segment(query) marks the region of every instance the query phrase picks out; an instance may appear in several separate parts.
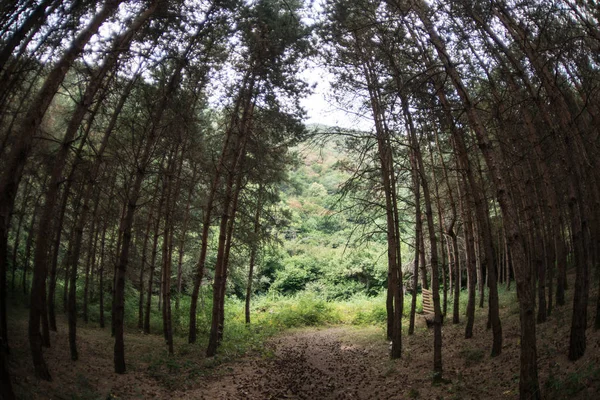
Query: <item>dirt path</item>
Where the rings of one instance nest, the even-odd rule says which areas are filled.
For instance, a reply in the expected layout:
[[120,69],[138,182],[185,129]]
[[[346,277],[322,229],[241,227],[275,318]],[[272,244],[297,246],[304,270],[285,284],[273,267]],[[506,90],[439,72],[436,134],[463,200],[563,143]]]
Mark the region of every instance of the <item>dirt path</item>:
[[[278,335],[269,341],[265,353],[241,358],[205,359],[201,347],[179,343],[177,356],[169,357],[165,353],[161,335],[127,334],[129,361],[127,374],[117,375],[112,372],[112,339],[106,330],[88,327],[79,328],[80,361],[72,362],[68,355],[68,335],[64,329],[52,334],[53,346],[44,352],[53,373],[53,382],[39,381],[33,376],[26,337],[16,333],[26,331],[26,319],[18,321],[14,328],[10,366],[19,399],[228,399],[447,399],[517,400],[518,396],[519,348],[518,314],[513,312],[504,319],[504,342],[502,355],[491,359],[488,354],[491,338],[483,317],[476,321],[474,338],[464,340],[464,322],[458,325],[446,324],[443,329],[444,384],[432,386],[432,331],[421,325],[413,336],[403,335],[403,351],[401,360],[389,360],[389,348],[381,327],[358,327],[344,326],[295,330]],[[558,309],[552,316],[552,321],[538,327],[538,358],[542,396],[549,399],[600,399],[600,331],[588,331],[588,348],[584,357],[575,363],[567,361],[568,315]]]
[[248,360],[229,367],[231,372],[216,378],[197,393],[206,398],[230,399],[234,398],[245,399],[295,398],[300,399],[343,399],[370,398],[371,388],[377,384],[373,379],[376,372],[371,365],[373,360],[368,349],[347,343],[342,339],[348,336],[347,329],[338,327],[318,330],[300,330],[274,339],[269,345],[273,352],[272,358]]
[[[432,386],[432,332],[422,328],[415,336],[403,336],[403,357],[398,360],[389,360],[389,349],[380,328],[370,327],[365,328],[339,327],[298,330],[275,338],[268,344],[274,354],[271,358],[249,359],[225,366],[225,373],[211,377],[200,388],[182,394],[185,399],[415,399],[518,399],[519,334],[515,327],[506,326],[503,353],[500,357],[490,358],[487,354],[491,334],[480,323],[476,327],[476,338],[464,341],[462,326],[447,326],[444,330],[444,376],[447,382]],[[599,399],[599,383],[597,378],[598,364],[600,357],[598,331],[589,337],[590,347],[584,358],[577,363],[571,363],[565,358],[566,348],[562,339],[559,344],[540,331],[539,356],[540,378],[543,398],[568,399]],[[551,329],[555,335],[565,337],[557,328]]]
[[286,398],[309,399],[364,399],[377,397],[385,379],[376,366],[378,361],[374,351],[359,345],[347,343],[344,339],[349,335],[348,329],[338,327],[320,330],[305,330],[279,337],[269,344],[274,350],[273,358],[265,360],[253,360],[248,363],[233,367],[232,373],[221,377],[202,390],[205,398],[229,399],[234,398],[255,399]]

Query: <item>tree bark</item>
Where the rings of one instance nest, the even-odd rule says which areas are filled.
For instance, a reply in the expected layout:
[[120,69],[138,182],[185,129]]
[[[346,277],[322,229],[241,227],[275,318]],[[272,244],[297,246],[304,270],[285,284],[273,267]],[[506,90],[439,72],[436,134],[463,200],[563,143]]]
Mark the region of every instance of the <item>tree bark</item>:
[[42,24],[43,23],[42,19],[46,16],[46,10],[57,0],[42,0],[37,6],[13,34],[8,40],[0,52],[0,73],[3,72],[6,63],[14,50],[25,37],[29,31]]
[[50,274],[49,278],[48,295],[47,303],[48,307],[49,326],[52,331],[57,331],[56,320],[55,301],[55,297],[57,277],[58,257],[60,250],[61,239],[62,237],[63,225],[73,180],[69,179],[65,184],[63,191],[59,213],[59,215],[55,223],[54,234],[54,240],[52,254]]
[[262,191],[264,190],[261,183],[258,188],[256,210],[255,209],[253,235],[251,245],[248,278],[246,290],[245,305],[245,320],[246,324],[250,324],[250,304],[252,292],[252,284],[256,257],[258,248],[260,229],[260,216],[262,209]]
[[420,250],[422,222],[420,194],[420,183],[417,164],[413,150],[410,153],[410,157],[412,173],[413,188],[415,199],[415,238],[414,247],[415,249],[413,275],[413,290],[411,304],[409,327],[408,334],[411,335],[414,333],[415,323],[415,318],[417,298],[417,291],[419,271]]
[[[22,124],[15,134],[16,139],[10,151],[4,171],[0,179],[0,216],[2,223],[0,242],[5,244],[10,215],[14,206],[14,201],[24,166],[31,150],[33,139],[52,100],[66,74],[89,40],[96,33],[100,26],[116,9],[121,1],[107,0],[102,8],[74,40],[48,75],[42,87],[30,107]],[[46,311],[45,285],[47,272],[46,265],[43,261],[47,255],[47,241],[48,227],[44,225],[37,230],[44,242],[36,244],[36,258],[31,295],[31,303],[29,323],[29,338],[36,375],[42,379],[50,381],[51,377],[41,351],[43,341],[39,331],[41,317]],[[0,263],[6,263],[6,254],[0,254]]]
[[425,206],[425,213],[429,234],[431,269],[431,287],[434,310],[434,351],[433,364],[434,382],[441,382],[443,371],[442,356],[442,334],[441,330],[442,322],[442,314],[440,304],[439,285],[439,272],[437,242],[429,185],[427,181],[424,166],[423,159],[414,123],[409,108],[408,100],[405,95],[401,93],[402,108],[411,140],[411,143],[418,168]]
[[502,175],[502,164],[491,144],[488,134],[483,125],[473,102],[446,50],[444,42],[435,30],[433,25],[427,14],[428,6],[421,0],[413,0],[412,3],[430,38],[442,63],[465,107],[470,125],[476,135],[478,146],[482,152],[495,183],[498,198],[507,227],[507,234],[517,277],[517,288],[520,305],[521,333],[521,351],[520,394],[521,398],[540,399],[539,381],[537,371],[537,354],[535,328],[534,299],[531,284],[531,270],[527,269],[526,254],[521,241],[521,235],[518,220],[515,214],[517,208],[510,196],[506,184],[509,180]]

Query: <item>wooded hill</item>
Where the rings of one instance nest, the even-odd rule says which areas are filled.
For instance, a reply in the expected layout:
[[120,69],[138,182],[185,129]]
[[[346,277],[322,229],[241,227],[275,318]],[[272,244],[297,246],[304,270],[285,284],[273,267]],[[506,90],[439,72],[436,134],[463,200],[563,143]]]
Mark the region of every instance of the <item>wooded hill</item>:
[[[100,325],[110,325],[115,338],[114,371],[125,373],[124,321],[132,312],[145,332],[151,331],[152,295],[160,293],[161,330],[169,352],[173,354],[173,311],[189,300],[188,342],[197,342],[200,288],[212,286],[207,356],[216,355],[227,325],[224,304],[235,265],[248,265],[247,296],[253,293],[252,272],[266,240],[278,231],[289,239],[302,232],[317,231],[338,248],[351,221],[359,237],[385,243],[386,280],[360,284],[359,274],[331,283],[333,297],[383,284],[386,298],[387,334],[392,343],[391,358],[401,357],[405,278],[401,260],[413,261],[410,288],[431,288],[433,308],[433,380],[443,381],[442,325],[452,291],[454,322],[458,321],[462,273],[468,277],[466,338],[471,337],[477,290],[489,297],[490,355],[501,354],[503,337],[498,302],[498,283],[516,283],[521,323],[520,396],[524,399],[540,399],[535,328],[557,307],[573,307],[568,357],[577,361],[587,350],[588,308],[596,301],[595,329],[600,328],[600,297],[590,299],[590,287],[600,276],[600,189],[598,173],[600,15],[595,1],[515,1],[331,0],[310,10],[298,0],[136,1],[116,0],[92,1],[22,0],[0,4],[0,328],[3,395],[10,399],[10,381],[6,364],[11,341],[7,326],[8,292],[24,292],[29,311],[28,335],[35,374],[43,381],[52,378],[42,352],[56,326],[57,303],[68,313],[71,359],[78,359],[77,334],[78,314],[87,322],[91,298],[98,301]],[[346,156],[337,167],[350,178],[339,188],[344,196],[335,204],[323,204],[323,195],[335,189],[321,182],[304,189],[314,200],[299,204],[293,198],[294,174],[284,183],[292,157],[289,149],[307,137],[299,101],[310,89],[298,75],[313,57],[334,75],[333,89],[342,106],[373,120],[372,132],[331,129],[320,135],[342,137]],[[305,289],[311,278],[296,288],[280,274],[269,285],[282,292]],[[272,211],[280,201],[282,184],[292,222]],[[323,218],[301,217],[301,225],[292,215],[310,206],[323,211]],[[573,304],[566,304],[567,269],[574,269]],[[308,263],[295,262],[296,276],[311,273]],[[416,296],[411,297],[410,329],[412,333]],[[140,296],[135,304],[127,300],[133,291]]]

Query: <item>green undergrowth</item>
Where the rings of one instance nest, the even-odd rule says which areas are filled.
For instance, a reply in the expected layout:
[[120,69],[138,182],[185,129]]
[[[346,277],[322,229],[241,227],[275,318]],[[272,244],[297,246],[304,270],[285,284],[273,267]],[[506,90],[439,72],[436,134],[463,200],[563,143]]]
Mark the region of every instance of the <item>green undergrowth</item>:
[[[343,300],[331,300],[319,293],[312,291],[301,291],[289,296],[272,292],[253,298],[251,304],[251,324],[245,324],[244,301],[233,296],[226,299],[224,340],[219,352],[222,357],[233,359],[249,352],[264,352],[264,343],[270,337],[287,329],[296,328],[335,325],[360,326],[384,326],[386,322],[386,297],[385,290],[373,297],[360,293]],[[177,342],[187,345],[190,307],[190,296],[182,295],[176,308],[176,292],[172,297],[172,316],[173,332]],[[202,287],[197,310],[198,343],[206,343],[209,334],[212,308],[212,292],[210,287]],[[125,302],[125,330],[133,334],[141,332],[138,326],[139,292],[132,286],[127,284]],[[150,318],[150,333],[157,335],[162,334],[162,313],[158,306],[158,296],[153,296]],[[507,291],[504,286],[499,286],[500,306],[507,309],[509,314],[518,313],[518,306],[515,300],[515,290]],[[99,292],[91,293],[88,310],[89,326],[98,326],[100,317]],[[105,325],[109,330],[111,319],[111,304],[112,300],[110,290],[105,290],[104,300],[105,308],[104,313]],[[28,298],[18,289],[10,295],[13,304],[27,304]],[[62,298],[62,283],[59,279],[57,286],[56,306],[57,314],[61,314],[63,309]],[[408,325],[412,294],[407,294],[404,299],[404,325]],[[467,292],[463,289],[460,296],[460,315],[464,316],[467,300]],[[447,314],[451,317],[453,308],[452,296],[448,296]],[[421,293],[417,294],[417,313],[422,313],[422,304]],[[82,302],[78,301],[77,310],[81,318],[83,310]],[[83,282],[79,281],[77,290],[82,290]],[[487,308],[487,290],[485,296]],[[77,296],[79,300],[84,296]]]
[[[150,337],[142,333],[138,326],[139,293],[132,285],[127,285],[125,302],[126,354],[129,371],[142,371],[152,377],[163,387],[171,389],[192,387],[196,384],[198,376],[228,373],[229,363],[236,362],[244,356],[272,357],[272,352],[266,344],[271,337],[290,329],[339,325],[374,328],[366,331],[365,343],[380,343],[386,322],[386,295],[384,291],[376,295],[356,294],[344,300],[332,300],[321,294],[313,291],[302,291],[287,296],[272,292],[251,299],[251,324],[245,323],[244,301],[233,296],[226,298],[224,338],[216,357],[206,358],[205,351],[208,341],[212,308],[212,292],[210,287],[202,287],[197,312],[198,337],[196,344],[187,343],[190,308],[190,296],[182,295],[176,308],[175,292],[172,299],[172,316],[174,339],[174,356],[169,354],[162,338],[162,313],[158,308],[158,296],[153,296],[150,318]],[[80,318],[78,333],[84,342],[87,336],[95,336],[110,343],[111,303],[111,294],[108,286],[105,291],[105,329],[99,328],[100,309],[98,292],[91,294],[88,312],[89,322],[85,325]],[[550,378],[547,385],[566,394],[577,391],[589,375],[574,376],[564,381]],[[19,290],[9,294],[10,304],[14,305],[11,319],[20,318],[26,327],[27,297]],[[502,287],[499,294],[501,307],[507,308],[510,313],[517,312],[514,291],[507,291]],[[461,354],[467,364],[476,364],[483,359],[481,351],[471,350]],[[67,320],[63,316],[62,283],[58,282],[56,313],[65,325]],[[78,382],[78,390],[83,397],[93,398],[88,382],[82,376]],[[403,324],[407,330],[412,294],[407,294],[404,299],[404,315]],[[466,308],[467,292],[462,290],[460,300],[461,320]],[[417,313],[422,311],[422,300],[420,292],[417,296]],[[448,313],[452,313],[452,297],[448,296]],[[80,300],[76,308],[81,318],[83,310]],[[477,313],[486,311],[477,307]]]

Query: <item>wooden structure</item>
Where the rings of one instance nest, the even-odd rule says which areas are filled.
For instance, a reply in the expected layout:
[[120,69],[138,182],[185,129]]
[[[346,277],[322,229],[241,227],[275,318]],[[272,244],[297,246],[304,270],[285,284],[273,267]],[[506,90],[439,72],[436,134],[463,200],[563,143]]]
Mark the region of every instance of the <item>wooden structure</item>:
[[422,293],[423,313],[426,314],[434,314],[434,308],[431,290],[422,288]]

